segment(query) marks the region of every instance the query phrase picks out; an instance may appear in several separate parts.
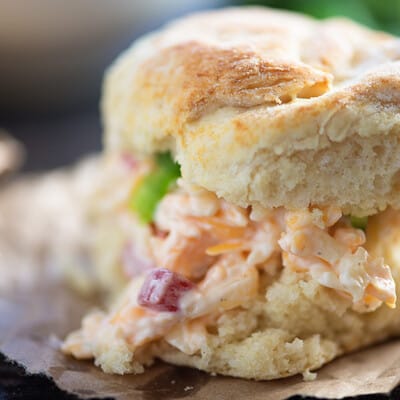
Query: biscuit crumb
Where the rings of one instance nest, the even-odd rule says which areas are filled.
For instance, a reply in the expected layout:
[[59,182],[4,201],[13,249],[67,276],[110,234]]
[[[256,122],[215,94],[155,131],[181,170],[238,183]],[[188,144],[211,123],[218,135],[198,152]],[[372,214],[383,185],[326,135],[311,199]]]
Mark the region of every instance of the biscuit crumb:
[[303,379],[305,381],[312,381],[316,379],[317,378],[317,374],[316,372],[312,372],[309,370],[307,370],[302,373]]

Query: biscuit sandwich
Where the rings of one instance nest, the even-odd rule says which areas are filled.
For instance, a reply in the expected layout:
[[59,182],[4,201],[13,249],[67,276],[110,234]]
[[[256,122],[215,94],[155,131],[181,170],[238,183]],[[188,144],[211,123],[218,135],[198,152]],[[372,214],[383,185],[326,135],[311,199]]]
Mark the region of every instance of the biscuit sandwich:
[[400,211],[400,138],[400,40],[388,34],[373,31],[342,18],[318,21],[302,15],[263,8],[234,8],[196,14],[177,21],[140,39],[114,62],[106,75],[102,105],[105,133],[103,182],[93,202],[95,231],[94,257],[99,282],[115,298],[107,311],[95,311],[84,317],[81,329],[67,336],[62,350],[78,358],[92,358],[106,373],[141,373],[157,359],[220,374],[259,380],[279,378],[300,373],[306,376],[337,356],[400,334],[400,313],[396,308],[396,286],[400,286]]

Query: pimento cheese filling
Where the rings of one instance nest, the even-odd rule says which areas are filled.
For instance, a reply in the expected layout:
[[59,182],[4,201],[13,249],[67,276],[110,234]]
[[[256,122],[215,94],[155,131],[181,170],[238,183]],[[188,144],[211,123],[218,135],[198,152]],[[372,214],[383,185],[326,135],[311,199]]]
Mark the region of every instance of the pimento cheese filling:
[[[135,238],[127,237],[125,245],[121,252],[122,265],[129,283],[118,301],[108,313],[98,312],[90,314],[84,319],[82,328],[68,337],[63,345],[63,351],[79,358],[95,358],[98,342],[111,338],[134,353],[139,361],[144,361],[146,347],[161,339],[189,355],[201,350],[207,326],[228,310],[240,307],[265,294],[265,276],[275,276],[284,268],[305,273],[322,286],[347,299],[357,313],[373,311],[384,303],[393,308],[396,302],[395,284],[390,269],[381,258],[373,258],[363,246],[366,240],[365,232],[352,226],[349,219],[337,207],[314,207],[291,211],[283,209],[242,208],[229,203],[206,190],[189,184],[180,178],[175,188],[163,197],[157,206],[145,245],[136,245]],[[121,183],[137,184],[139,171],[148,171],[148,165],[138,165],[130,159],[132,165],[129,169],[130,178]],[[131,190],[120,191],[127,196]],[[122,212],[131,213],[128,208]]]

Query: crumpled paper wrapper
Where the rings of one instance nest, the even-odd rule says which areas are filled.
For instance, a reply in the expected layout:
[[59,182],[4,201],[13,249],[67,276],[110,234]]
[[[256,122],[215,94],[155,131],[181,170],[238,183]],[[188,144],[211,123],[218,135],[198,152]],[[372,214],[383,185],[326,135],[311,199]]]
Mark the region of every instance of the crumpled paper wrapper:
[[78,294],[65,284],[65,264],[79,266],[78,272],[90,277],[88,250],[90,246],[90,228],[87,222],[86,210],[91,191],[99,176],[98,160],[91,159],[70,170],[53,172],[42,177],[24,178],[8,185],[0,193],[0,353],[24,366],[29,373],[43,373],[52,379],[60,388],[84,398],[141,399],[145,400],[189,398],[194,399],[251,399],[256,400],[283,399],[298,394],[332,398],[382,392],[388,392],[400,382],[400,341],[392,341],[336,360],[320,370],[316,380],[306,382],[299,376],[268,382],[257,382],[218,376],[214,376],[192,369],[171,366],[160,362],[141,375],[106,375],[90,362],[75,360],[62,354],[59,350],[60,343],[67,333],[79,326],[81,317],[91,308],[99,305],[99,299]]

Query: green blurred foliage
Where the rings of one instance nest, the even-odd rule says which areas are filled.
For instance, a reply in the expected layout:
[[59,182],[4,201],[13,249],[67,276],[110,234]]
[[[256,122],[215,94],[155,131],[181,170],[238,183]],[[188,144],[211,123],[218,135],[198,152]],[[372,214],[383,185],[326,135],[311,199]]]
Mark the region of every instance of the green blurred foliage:
[[325,18],[333,16],[345,16],[376,29],[380,29],[400,35],[400,0],[237,0],[236,4],[255,5],[262,5],[291,10],[298,11],[320,18]]

